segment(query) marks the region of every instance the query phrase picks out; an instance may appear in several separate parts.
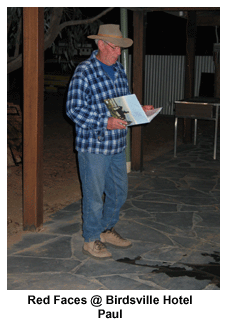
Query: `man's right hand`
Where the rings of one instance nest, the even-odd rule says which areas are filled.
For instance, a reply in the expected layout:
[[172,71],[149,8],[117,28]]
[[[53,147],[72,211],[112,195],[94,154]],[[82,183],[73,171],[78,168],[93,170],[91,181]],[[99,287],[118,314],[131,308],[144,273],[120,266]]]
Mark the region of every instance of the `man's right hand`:
[[112,117],[111,117],[109,118],[108,119],[107,128],[108,130],[121,129],[126,129],[127,123],[126,121]]

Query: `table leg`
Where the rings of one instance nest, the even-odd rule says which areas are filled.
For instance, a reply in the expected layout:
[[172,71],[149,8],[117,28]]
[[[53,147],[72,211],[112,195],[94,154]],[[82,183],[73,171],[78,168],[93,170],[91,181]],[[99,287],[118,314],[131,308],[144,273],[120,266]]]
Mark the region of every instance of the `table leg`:
[[217,144],[217,137],[218,121],[218,112],[219,106],[216,106],[216,113],[215,126],[215,130],[214,145],[214,154],[213,159],[216,160],[216,156]]
[[176,157],[176,153],[177,139],[177,129],[178,119],[179,118],[175,117],[175,126],[174,141],[174,157]]
[[197,119],[195,119],[194,122],[194,145],[196,145],[197,131]]

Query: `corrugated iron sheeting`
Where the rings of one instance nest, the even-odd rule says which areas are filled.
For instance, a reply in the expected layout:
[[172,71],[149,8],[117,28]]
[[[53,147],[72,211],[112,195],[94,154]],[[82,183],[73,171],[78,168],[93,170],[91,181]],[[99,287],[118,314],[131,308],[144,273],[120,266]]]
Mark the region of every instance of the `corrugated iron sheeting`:
[[[168,115],[174,115],[174,101],[179,100],[184,98],[185,70],[185,56],[161,55],[146,55],[145,58],[144,103],[142,104],[152,104],[156,107],[164,107],[161,114]],[[201,73],[204,72],[214,73],[214,64],[212,56],[195,56],[195,86],[194,95],[199,96],[199,90],[201,77]],[[129,69],[129,82],[131,86],[131,69]],[[131,67],[131,56],[129,56],[129,67]]]

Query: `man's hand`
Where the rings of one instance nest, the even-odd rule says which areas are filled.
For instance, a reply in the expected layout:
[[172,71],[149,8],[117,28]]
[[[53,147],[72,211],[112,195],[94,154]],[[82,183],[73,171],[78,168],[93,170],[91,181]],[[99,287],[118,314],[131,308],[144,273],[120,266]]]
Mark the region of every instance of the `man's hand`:
[[145,112],[146,114],[146,112],[154,109],[154,106],[152,105],[146,105],[142,106],[142,107]]
[[112,117],[109,117],[108,119],[107,128],[108,130],[121,129],[126,129],[127,123],[126,121]]

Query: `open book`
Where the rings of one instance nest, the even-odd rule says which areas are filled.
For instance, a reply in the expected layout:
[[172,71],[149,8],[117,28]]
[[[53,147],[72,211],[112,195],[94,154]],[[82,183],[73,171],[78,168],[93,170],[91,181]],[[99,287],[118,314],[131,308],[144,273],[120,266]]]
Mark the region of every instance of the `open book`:
[[148,123],[163,109],[161,108],[157,108],[149,111],[145,113],[135,94],[130,94],[132,95],[128,95],[104,100],[105,103],[110,112],[113,117],[127,121],[129,127],[134,125]]

